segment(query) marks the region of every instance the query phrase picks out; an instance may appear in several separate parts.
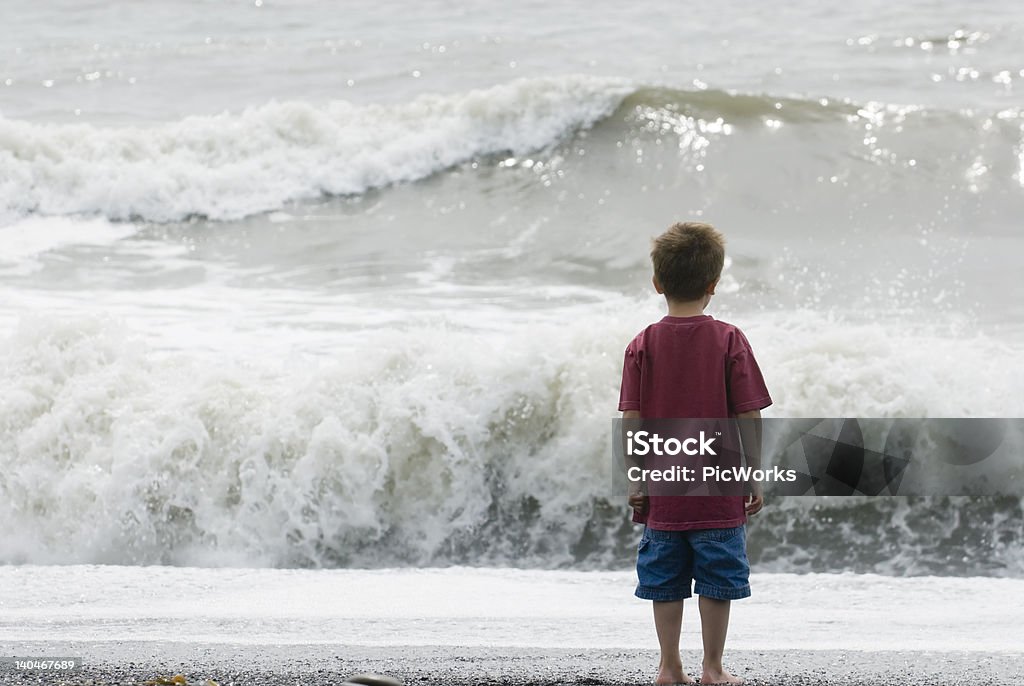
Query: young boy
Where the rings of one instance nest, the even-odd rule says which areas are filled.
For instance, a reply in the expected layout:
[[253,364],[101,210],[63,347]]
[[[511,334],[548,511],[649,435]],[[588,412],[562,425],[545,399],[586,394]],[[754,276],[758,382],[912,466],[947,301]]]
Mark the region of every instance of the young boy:
[[[709,224],[689,222],[675,224],[653,242],[653,288],[667,299],[668,315],[640,332],[626,347],[619,406],[624,419],[657,418],[724,418],[759,419],[761,410],[772,403],[747,339],[738,328],[703,314],[719,281],[724,263],[724,238]],[[636,558],[639,584],[634,595],[653,601],[655,626],[662,654],[655,684],[694,683],[682,668],[679,644],[684,599],[691,596],[691,580],[696,581],[704,651],[701,684],[744,682],[725,670],[721,661],[727,633],[731,599],[749,597],[749,566],[745,549],[745,516],[757,514],[763,504],[760,487],[754,483],[753,495],[675,496],[647,495],[640,486],[631,488],[629,499],[634,522],[646,524]],[[756,421],[739,422],[743,448],[750,462],[760,461],[760,429]]]

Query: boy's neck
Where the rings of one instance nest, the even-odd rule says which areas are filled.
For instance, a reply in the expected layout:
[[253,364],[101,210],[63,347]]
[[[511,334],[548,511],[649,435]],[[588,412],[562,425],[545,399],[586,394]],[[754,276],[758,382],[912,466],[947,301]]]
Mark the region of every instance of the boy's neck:
[[678,301],[666,299],[668,307],[668,315],[675,317],[690,317],[703,315],[710,298],[705,297],[698,300],[690,301]]

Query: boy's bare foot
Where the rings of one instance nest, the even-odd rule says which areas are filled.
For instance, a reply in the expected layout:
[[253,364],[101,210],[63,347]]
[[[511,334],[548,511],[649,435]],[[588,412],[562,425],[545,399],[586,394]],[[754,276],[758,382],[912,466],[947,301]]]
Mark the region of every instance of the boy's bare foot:
[[668,686],[676,684],[695,684],[695,681],[684,672],[680,664],[670,668],[659,664],[659,672],[654,682],[656,686]]
[[731,684],[736,685],[745,683],[745,680],[732,674],[723,668],[715,670],[704,668],[700,681],[701,686],[707,686],[711,684]]

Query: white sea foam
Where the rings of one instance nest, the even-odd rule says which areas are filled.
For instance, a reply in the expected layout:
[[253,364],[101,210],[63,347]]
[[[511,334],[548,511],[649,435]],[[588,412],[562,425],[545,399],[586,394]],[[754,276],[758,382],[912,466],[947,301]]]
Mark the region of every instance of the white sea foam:
[[403,105],[356,105],[340,100],[319,107],[305,102],[274,102],[235,114],[196,116],[151,127],[103,127],[87,124],[39,124],[0,117],[0,167],[4,172],[0,188],[0,215],[10,217],[31,212],[47,214],[98,213],[114,219],[139,218],[165,222],[194,214],[226,220],[280,207],[288,201],[328,194],[346,194],[422,178],[475,156],[504,151],[519,154],[548,146],[579,127],[585,127],[609,114],[630,90],[624,80],[583,76],[518,79],[486,89],[446,95],[423,95]]
[[129,236],[137,232],[137,228],[134,224],[121,222],[115,223],[103,218],[81,219],[57,216],[33,216],[23,218],[5,226],[0,225],[0,263],[7,262],[16,263],[26,258],[31,258],[51,250],[71,245],[105,245]]
[[[28,318],[2,347],[0,427],[0,561],[63,563],[322,565],[471,560],[546,566],[581,562],[606,566],[622,555],[619,502],[611,491],[608,439],[616,402],[623,344],[635,331],[635,322],[612,320],[596,310],[576,327],[537,323],[496,333],[422,325],[355,334],[336,359],[238,359],[228,354],[154,355],[120,323],[99,318]],[[1020,352],[985,338],[955,339],[874,325],[847,324],[805,314],[801,324],[776,315],[754,318],[746,328],[776,399],[775,416],[986,416],[1022,414]],[[996,551],[982,540],[995,574],[1023,575],[1019,525]],[[946,556],[939,530],[905,546],[909,557],[887,559],[887,572],[915,566],[916,555]],[[874,528],[900,513],[888,510],[877,515]],[[791,568],[805,568],[808,561],[795,556]]]

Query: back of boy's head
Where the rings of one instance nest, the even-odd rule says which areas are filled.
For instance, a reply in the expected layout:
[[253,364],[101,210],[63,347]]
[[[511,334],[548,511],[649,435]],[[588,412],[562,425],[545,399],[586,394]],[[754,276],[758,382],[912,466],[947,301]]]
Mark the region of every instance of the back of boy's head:
[[681,222],[673,225],[654,240],[651,255],[654,273],[667,298],[677,301],[691,301],[700,299],[706,294],[708,287],[720,277],[724,264],[724,237],[710,224],[698,222]]

